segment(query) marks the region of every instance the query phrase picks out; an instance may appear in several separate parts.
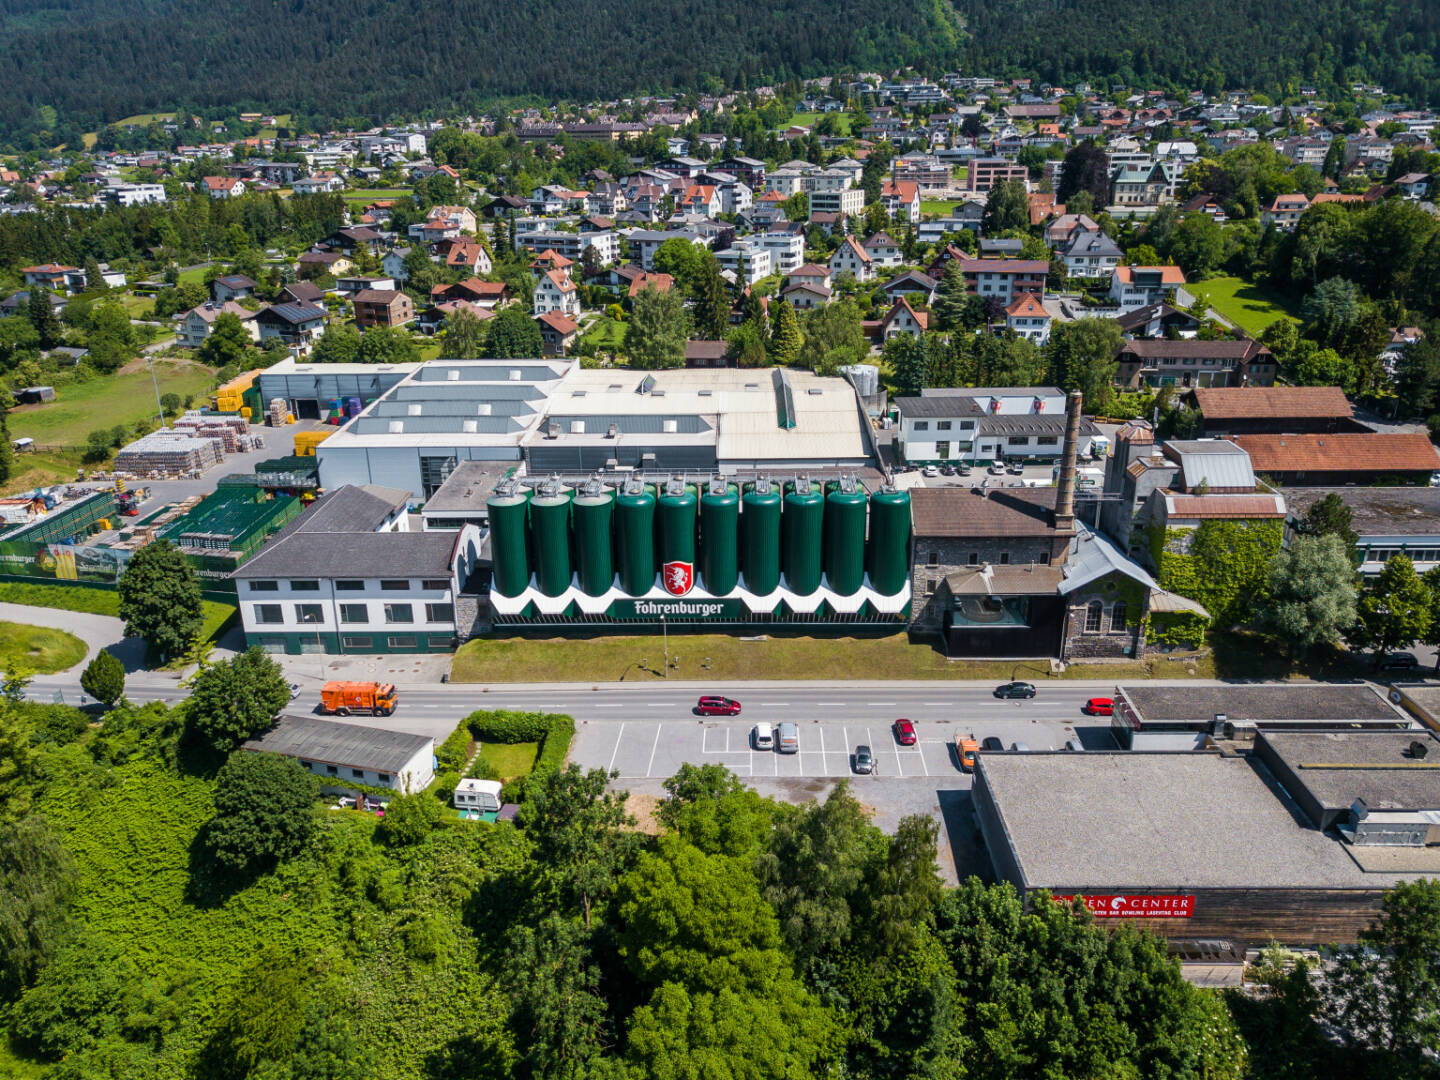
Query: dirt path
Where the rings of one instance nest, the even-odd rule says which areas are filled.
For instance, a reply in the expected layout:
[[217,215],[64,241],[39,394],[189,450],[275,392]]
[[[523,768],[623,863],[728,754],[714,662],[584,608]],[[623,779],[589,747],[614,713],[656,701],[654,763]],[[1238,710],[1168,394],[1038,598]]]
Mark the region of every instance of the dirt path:
[[[124,375],[147,370],[147,357],[142,355],[136,357],[119,368],[116,373]],[[213,373],[213,369],[192,359],[167,357],[158,360],[159,363],[170,364],[179,367],[193,367]]]

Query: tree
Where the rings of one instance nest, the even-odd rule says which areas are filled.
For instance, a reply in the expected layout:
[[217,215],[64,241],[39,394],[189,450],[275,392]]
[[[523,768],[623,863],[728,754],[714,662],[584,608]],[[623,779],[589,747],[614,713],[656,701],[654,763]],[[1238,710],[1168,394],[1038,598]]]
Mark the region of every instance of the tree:
[[728,327],[730,310],[730,298],[716,258],[706,249],[700,249],[703,253],[695,283],[694,296],[695,303],[694,314],[697,336],[711,340],[722,339]]
[[125,622],[125,634],[142,637],[160,658],[168,659],[181,654],[199,633],[202,625],[201,590],[192,568],[178,549],[168,541],[158,540],[138,550],[127,564],[118,581],[119,615]]
[[212,664],[197,674],[192,684],[190,697],[185,705],[189,724],[220,754],[228,753],[250,738],[268,729],[290,699],[290,691],[283,671],[273,658],[257,647],[253,646],[231,660]]
[[659,806],[656,814],[664,825],[706,854],[750,857],[758,852],[770,830],[773,806],[721,765],[698,766],[686,763],[663,784],[668,796]]
[[952,259],[947,263],[936,290],[936,297],[931,309],[938,322],[936,329],[950,331],[962,327],[968,310],[970,297],[958,259]]
[[319,363],[354,363],[359,353],[361,334],[355,327],[343,323],[328,328],[318,340],[309,358],[310,362]]
[[590,925],[593,906],[607,894],[637,846],[638,836],[627,828],[634,823],[625,810],[626,795],[605,790],[611,776],[600,770],[585,772],[573,764],[564,770],[550,771],[531,778],[518,818],[531,837],[539,864],[549,868],[549,888],[564,902],[579,905],[587,929]]
[[652,260],[653,270],[670,275],[687,296],[695,296],[706,261],[714,258],[707,248],[682,237],[672,237],[657,248]]
[[1303,535],[1275,555],[1270,566],[1269,595],[1261,610],[1261,620],[1276,638],[1301,657],[1316,645],[1333,645],[1355,621],[1357,594],[1354,569],[1350,556],[1351,550],[1337,534],[1321,535]]
[[527,358],[540,356],[543,349],[543,341],[539,325],[519,305],[510,305],[501,309],[492,320],[488,320],[483,355],[488,358]]
[[750,368],[766,366],[767,358],[765,337],[763,331],[758,329],[754,323],[747,321],[732,329],[726,337],[731,353],[735,356],[740,367]]
[[1192,278],[1205,276],[1217,269],[1223,260],[1225,252],[1225,236],[1223,228],[1208,213],[1188,214],[1175,229],[1169,245],[1169,256],[1176,263]]
[[440,268],[429,256],[424,247],[418,245],[409,249],[402,262],[406,289],[428,299],[432,287],[440,282]]
[[252,344],[249,334],[238,316],[230,312],[223,312],[217,316],[210,332],[198,351],[198,359],[204,364],[218,368],[241,364]]
[[1011,229],[1026,231],[1029,226],[1029,201],[1025,184],[1021,181],[998,182],[990,189],[981,223],[982,232],[986,235],[993,235]]
[[51,293],[37,284],[30,288],[27,304],[27,318],[38,335],[40,348],[48,350],[58,346],[63,339],[60,323],[51,303]]
[[684,366],[687,335],[687,318],[683,297],[676,288],[663,292],[649,285],[634,297],[632,316],[625,333],[625,351],[633,367],[652,370],[679,368]]
[[802,320],[803,342],[797,359],[800,366],[824,375],[835,375],[841,366],[861,363],[869,352],[869,344],[864,336],[860,308],[849,298],[807,312]]
[[1365,1050],[1384,1052],[1406,1066],[1405,1075],[1415,1075],[1422,1062],[1440,1050],[1440,881],[1420,880],[1397,885],[1384,894],[1380,919],[1358,935],[1358,944],[1338,951],[1325,984],[1326,1013],[1349,1043]]
[[237,878],[248,879],[301,852],[316,832],[315,811],[316,779],[293,758],[241,750],[232,754],[217,775],[214,800],[217,813],[203,829],[204,842],[217,865]]
[[42,815],[33,814],[17,818],[0,817],[0,1001],[12,1000],[21,990],[33,983],[37,974],[54,956],[70,932],[70,904],[76,890],[76,871],[58,833]]
[[416,846],[424,841],[441,820],[442,812],[439,802],[424,790],[392,798],[385,808],[385,814],[377,831],[388,842],[397,846]]
[[[1068,213],[1090,213],[1094,206],[1108,205],[1110,194],[1110,170],[1108,154],[1089,139],[1071,148],[1064,156],[1055,193],[1055,202],[1065,204]],[[1084,194],[1090,197],[1090,206],[1082,210],[1070,205],[1076,196]]]
[[386,364],[413,363],[419,359],[419,349],[411,333],[402,327],[376,326],[365,331],[361,336],[357,357],[357,362],[369,364]]
[[81,676],[81,685],[83,690],[105,706],[112,706],[123,696],[125,677],[124,665],[109,650],[101,649],[87,666]]
[[881,354],[893,373],[895,397],[917,396],[923,388],[931,384],[931,374],[929,368],[929,359],[922,340],[911,335],[896,335],[885,342]]
[[1051,372],[1061,389],[1081,391],[1086,405],[1092,412],[1103,413],[1113,396],[1113,383],[1117,367],[1116,357],[1124,343],[1123,335],[1117,323],[1107,319],[1081,319],[1073,322],[1057,324],[1053,329],[1046,350]]
[[1353,513],[1350,507],[1338,493],[1330,492],[1308,508],[1297,529],[1300,533],[1313,537],[1336,536],[1341,540],[1347,553],[1353,552],[1358,541],[1358,535],[1353,529]]
[[771,331],[768,347],[769,358],[771,363],[778,366],[789,366],[794,364],[798,358],[803,344],[803,337],[795,311],[788,301],[782,299],[772,302],[770,309]]
[[1430,592],[1415,570],[1413,563],[1406,555],[1396,555],[1389,559],[1380,573],[1368,586],[1358,605],[1356,625],[1349,636],[1353,644],[1375,650],[1375,662],[1377,666],[1385,652],[1410,646],[1424,637],[1431,628]]
[[441,359],[470,359],[481,356],[485,334],[485,326],[476,315],[467,309],[460,308],[446,316],[444,333],[440,354]]
[[511,1022],[522,1049],[522,1059],[532,1077],[559,1080],[580,1080],[590,1074],[589,1065],[609,1043],[606,1003],[600,991],[600,970],[593,960],[586,933],[577,922],[550,911],[536,928],[519,927],[511,933],[505,952],[507,960],[503,978],[512,1002]]

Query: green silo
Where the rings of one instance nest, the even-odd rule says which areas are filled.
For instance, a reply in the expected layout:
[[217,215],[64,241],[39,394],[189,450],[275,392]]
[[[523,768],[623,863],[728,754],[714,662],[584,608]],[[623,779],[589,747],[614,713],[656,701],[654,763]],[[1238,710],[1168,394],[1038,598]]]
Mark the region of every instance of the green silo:
[[786,485],[782,523],[783,570],[787,588],[797,595],[807,595],[816,591],[820,585],[822,565],[822,544],[824,505],[824,494],[806,478]]
[[881,595],[892,596],[901,592],[910,574],[911,499],[909,493],[886,487],[870,498],[869,542],[867,548],[867,565],[871,588]]
[[700,523],[700,579],[705,589],[713,595],[727,595],[735,589],[738,581],[738,540],[739,494],[735,486],[717,478],[700,497],[699,513]]
[[529,495],[511,482],[503,482],[487,500],[493,570],[493,586],[496,592],[505,597],[516,597],[529,586],[531,576],[527,540],[527,527],[529,515]]
[[866,495],[850,476],[837,483],[832,483],[826,498],[824,518],[824,571],[829,588],[838,595],[849,596],[857,592],[864,583],[866,511]]
[[557,484],[546,484],[531,501],[531,526],[535,555],[537,588],[546,596],[558,596],[571,587],[573,578],[570,545],[571,493]]
[[654,587],[657,570],[654,539],[656,501],[652,490],[634,482],[617,496],[615,520],[616,559],[619,566],[620,585],[623,591],[633,596],[643,595]]
[[694,488],[678,480],[671,480],[658,497],[657,518],[657,538],[658,560],[663,568],[664,563],[675,562],[695,564],[696,544],[697,496]]
[[743,497],[743,512],[740,517],[743,539],[742,560],[746,589],[758,595],[768,595],[778,587],[780,574],[781,520],[781,493],[767,480],[763,479],[748,486]]
[[597,597],[612,588],[615,575],[612,545],[612,524],[615,502],[613,494],[598,483],[592,482],[574,499],[572,512],[575,544],[575,557],[580,587],[586,594]]

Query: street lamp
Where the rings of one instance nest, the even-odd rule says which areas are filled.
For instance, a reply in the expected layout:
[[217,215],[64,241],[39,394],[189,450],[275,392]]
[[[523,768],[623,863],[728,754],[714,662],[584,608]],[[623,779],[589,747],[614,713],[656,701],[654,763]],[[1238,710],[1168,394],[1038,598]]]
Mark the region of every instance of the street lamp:
[[158,389],[158,380],[155,373],[151,354],[145,353],[147,363],[152,379],[157,405],[157,411],[162,425],[162,429],[168,429],[165,416],[160,393]]
[[662,642],[664,653],[664,677],[668,679],[668,636],[666,620],[666,616],[661,613],[660,618],[662,629]]
[[323,616],[319,615],[311,616],[302,616],[302,624],[314,623],[316,628],[317,653],[320,658],[320,678],[322,685],[326,682],[327,664],[323,648],[321,633],[321,626],[323,622]]

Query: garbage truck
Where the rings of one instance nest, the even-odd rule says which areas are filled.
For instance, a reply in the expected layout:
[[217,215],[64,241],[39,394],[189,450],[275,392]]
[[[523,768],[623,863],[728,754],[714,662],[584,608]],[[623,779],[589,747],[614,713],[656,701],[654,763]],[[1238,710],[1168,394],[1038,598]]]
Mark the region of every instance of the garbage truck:
[[325,683],[321,692],[321,712],[328,715],[345,716],[353,713],[389,716],[394,712],[397,704],[397,694],[395,686],[388,683],[334,681]]

